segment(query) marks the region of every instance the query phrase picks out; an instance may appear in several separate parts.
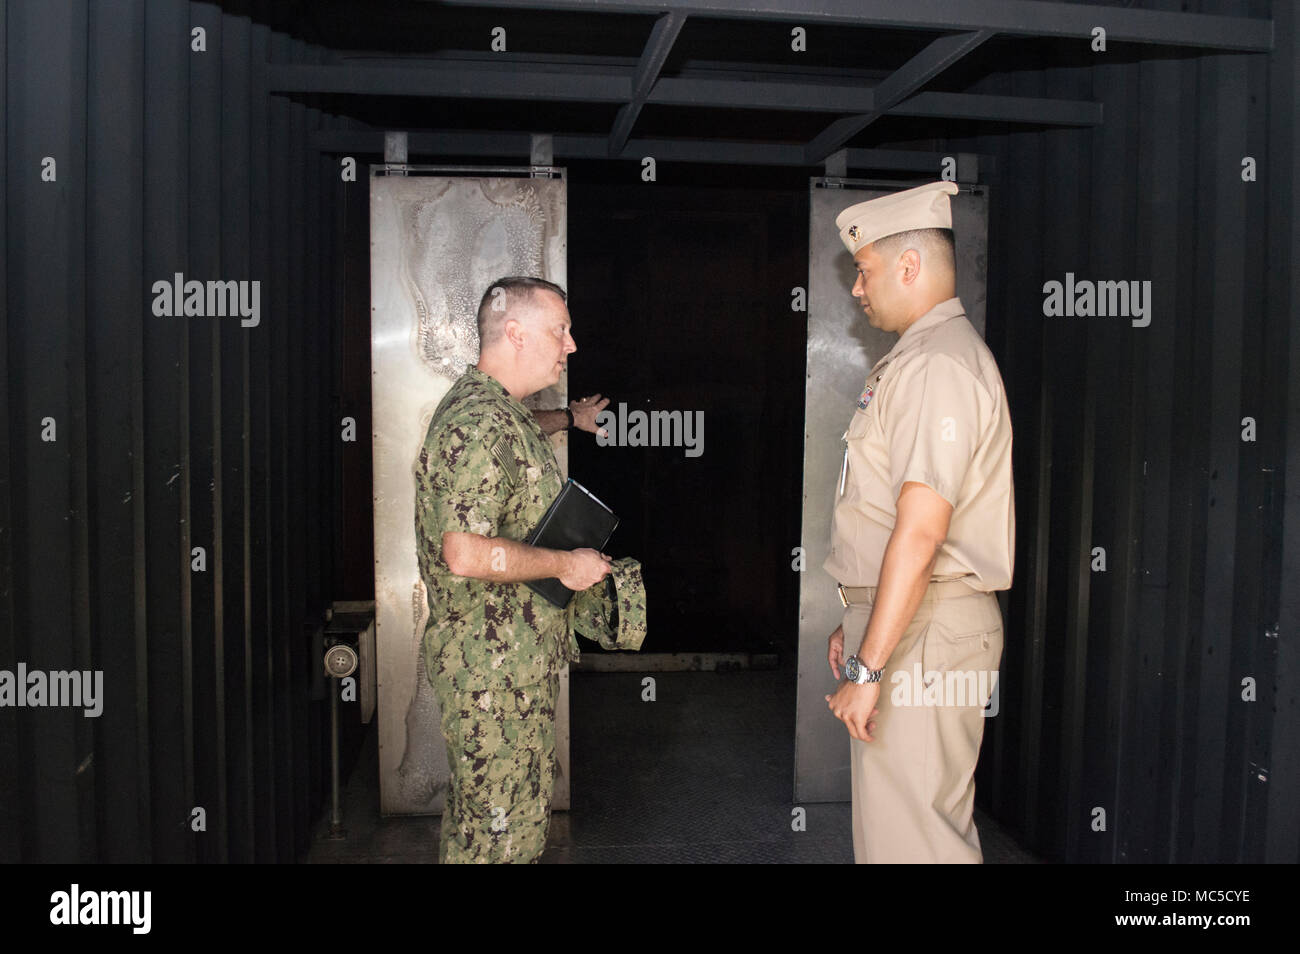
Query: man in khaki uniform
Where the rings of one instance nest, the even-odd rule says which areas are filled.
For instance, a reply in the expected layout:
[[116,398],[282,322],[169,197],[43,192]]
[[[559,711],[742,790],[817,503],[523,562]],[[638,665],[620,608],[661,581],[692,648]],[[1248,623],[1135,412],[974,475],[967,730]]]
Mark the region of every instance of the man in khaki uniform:
[[994,592],[1010,587],[1014,553],[1014,511],[1011,460],[1012,432],[1003,384],[992,354],[967,319],[957,297],[949,196],[959,191],[953,183],[939,182],[851,206],[835,222],[859,272],[853,290],[872,326],[900,335],[894,347],[871,369],[849,425],[833,516],[831,554],[823,566],[838,582],[846,613],[829,640],[828,657],[833,676],[846,678],[826,701],[851,734],[854,851],[856,862],[982,862],[973,816],[974,772],[983,732],[983,709],[993,690],[1003,644],[1002,618]]

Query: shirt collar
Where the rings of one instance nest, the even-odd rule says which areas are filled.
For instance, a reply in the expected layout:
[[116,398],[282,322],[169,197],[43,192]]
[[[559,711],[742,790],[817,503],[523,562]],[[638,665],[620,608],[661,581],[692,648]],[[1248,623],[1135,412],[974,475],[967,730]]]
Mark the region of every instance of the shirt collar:
[[494,377],[480,370],[474,365],[468,365],[465,373],[471,376],[474,379],[486,383],[494,389],[505,396],[510,396],[504,385]]
[[474,365],[468,365],[465,373],[475,380],[483,383],[506,400],[522,414],[531,416],[529,409],[520,401],[512,396],[503,384],[493,376],[480,370]]
[[891,352],[893,354],[911,347],[913,342],[919,340],[925,331],[955,317],[965,315],[964,308],[959,297],[953,297],[937,304],[911,324],[899,338]]

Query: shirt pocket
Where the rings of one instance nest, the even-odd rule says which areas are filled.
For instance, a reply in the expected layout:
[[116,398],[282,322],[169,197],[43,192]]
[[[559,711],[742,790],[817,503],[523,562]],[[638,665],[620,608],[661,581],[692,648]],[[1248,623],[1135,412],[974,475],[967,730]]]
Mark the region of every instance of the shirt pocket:
[[548,462],[530,463],[520,468],[518,481],[513,490],[511,500],[512,528],[519,533],[518,539],[523,539],[539,524],[553,500],[557,497],[562,485],[557,472],[553,470]]
[[526,493],[532,506],[540,506],[543,512],[558,495],[563,486],[557,467],[550,460],[542,463],[530,464],[523,470],[523,481]]
[[875,400],[865,409],[856,409],[850,422],[845,437],[850,442],[859,440],[867,436],[874,418],[874,410]]
[[884,377],[883,372],[870,376],[866,383],[872,390],[872,395],[865,408],[855,406],[855,412],[850,424],[846,439],[851,440],[857,440],[867,435],[872,425],[878,418],[882,394],[881,387]]

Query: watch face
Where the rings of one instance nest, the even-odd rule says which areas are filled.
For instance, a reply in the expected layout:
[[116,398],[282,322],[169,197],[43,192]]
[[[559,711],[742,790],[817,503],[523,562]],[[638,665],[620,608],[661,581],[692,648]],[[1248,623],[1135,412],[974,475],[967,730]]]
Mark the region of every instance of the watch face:
[[860,667],[858,659],[854,656],[850,656],[845,664],[845,675],[848,680],[852,682],[857,682],[860,671]]

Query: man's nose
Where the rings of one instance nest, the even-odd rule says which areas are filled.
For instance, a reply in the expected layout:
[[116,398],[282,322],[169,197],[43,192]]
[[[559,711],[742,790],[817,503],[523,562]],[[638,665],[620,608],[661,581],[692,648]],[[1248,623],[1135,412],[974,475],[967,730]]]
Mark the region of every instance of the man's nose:
[[852,290],[853,297],[859,297],[862,293],[862,275],[859,273]]
[[565,353],[570,354],[576,352],[576,343],[571,335],[566,335],[565,344]]

